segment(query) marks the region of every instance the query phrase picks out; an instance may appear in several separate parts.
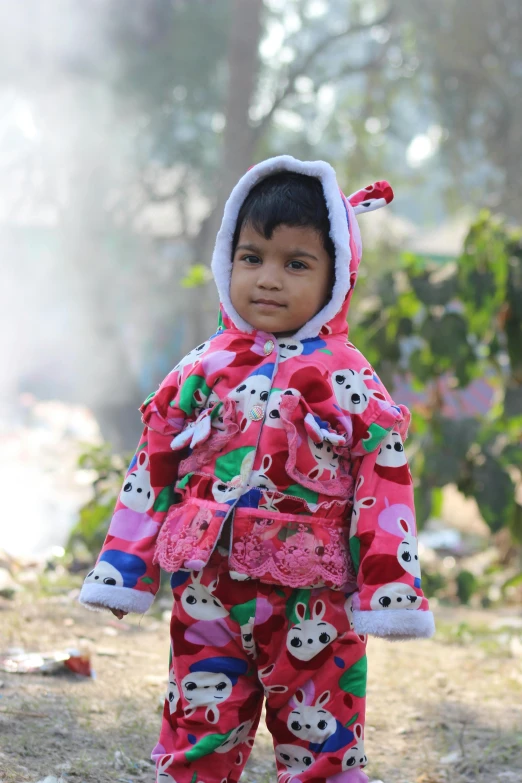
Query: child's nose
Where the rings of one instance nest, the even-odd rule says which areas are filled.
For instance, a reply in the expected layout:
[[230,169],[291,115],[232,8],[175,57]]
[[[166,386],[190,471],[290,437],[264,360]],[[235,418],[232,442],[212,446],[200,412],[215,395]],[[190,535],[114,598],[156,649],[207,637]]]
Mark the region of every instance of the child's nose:
[[277,269],[274,265],[266,264],[266,263],[261,266],[257,283],[260,288],[280,290],[282,286],[281,277],[278,267]]

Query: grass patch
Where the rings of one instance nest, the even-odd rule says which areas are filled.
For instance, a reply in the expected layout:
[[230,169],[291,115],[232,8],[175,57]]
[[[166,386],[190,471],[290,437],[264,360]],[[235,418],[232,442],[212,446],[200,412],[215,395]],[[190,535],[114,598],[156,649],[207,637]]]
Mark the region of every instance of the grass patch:
[[510,657],[510,639],[522,637],[520,631],[508,626],[493,629],[486,625],[473,625],[467,622],[461,622],[457,624],[445,623],[438,620],[435,640],[443,644],[449,644],[463,646],[479,646],[486,654],[497,657]]

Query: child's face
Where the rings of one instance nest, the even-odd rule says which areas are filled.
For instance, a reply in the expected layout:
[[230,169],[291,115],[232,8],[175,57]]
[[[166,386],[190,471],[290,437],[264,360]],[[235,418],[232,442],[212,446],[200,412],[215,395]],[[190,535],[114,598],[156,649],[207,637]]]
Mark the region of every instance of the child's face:
[[247,223],[242,227],[233,260],[230,295],[233,306],[241,317],[256,329],[279,335],[293,334],[322,309],[330,297],[333,278],[333,264],[323,245],[321,235],[312,228],[281,225],[274,230],[269,240]]

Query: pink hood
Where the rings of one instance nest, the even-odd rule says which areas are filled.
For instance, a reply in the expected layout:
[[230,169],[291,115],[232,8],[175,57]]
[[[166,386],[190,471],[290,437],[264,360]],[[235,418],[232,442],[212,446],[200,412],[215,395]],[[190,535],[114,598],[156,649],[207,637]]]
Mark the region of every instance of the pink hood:
[[371,211],[387,204],[393,199],[393,192],[388,182],[382,181],[356,192],[347,198],[339,187],[334,170],[326,161],[301,161],[287,155],[266,160],[252,167],[239,181],[233,190],[225,206],[223,219],[216,241],[212,262],[212,269],[219,294],[224,325],[249,333],[254,331],[253,327],[241,318],[234,308],[230,299],[230,281],[232,266],[232,241],[240,208],[251,189],[262,179],[277,172],[285,170],[316,177],[321,181],[328,210],[331,229],[330,233],[335,249],[335,283],[331,298],[324,308],[305,324],[293,337],[298,340],[314,337],[320,334],[336,334],[347,330],[347,316],[362,254],[361,237],[356,217],[361,212]]

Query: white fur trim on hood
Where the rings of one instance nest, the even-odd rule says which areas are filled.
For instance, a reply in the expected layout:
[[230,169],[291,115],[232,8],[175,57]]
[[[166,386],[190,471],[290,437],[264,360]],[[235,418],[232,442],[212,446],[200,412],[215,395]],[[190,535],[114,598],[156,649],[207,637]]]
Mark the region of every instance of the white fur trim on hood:
[[230,297],[230,281],[232,269],[232,243],[238,216],[241,207],[248,194],[261,179],[281,171],[291,171],[320,179],[323,189],[331,227],[330,234],[335,250],[335,282],[331,298],[322,310],[296,332],[293,338],[300,340],[317,336],[322,326],[330,321],[340,311],[350,287],[350,271],[351,257],[347,210],[348,208],[351,231],[360,255],[361,242],[359,230],[352,206],[343,201],[334,170],[326,161],[301,161],[287,155],[283,155],[266,160],[254,166],[242,177],[234,188],[225,206],[223,220],[217,236],[212,261],[212,270],[221,301],[227,314],[238,328],[249,333],[254,331],[253,327],[242,319],[233,306]]

